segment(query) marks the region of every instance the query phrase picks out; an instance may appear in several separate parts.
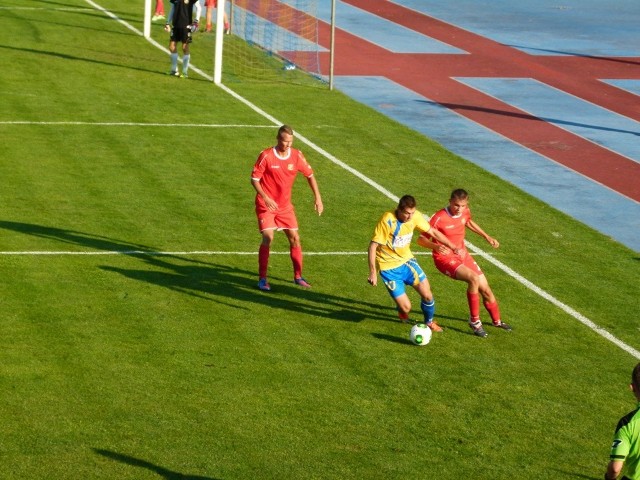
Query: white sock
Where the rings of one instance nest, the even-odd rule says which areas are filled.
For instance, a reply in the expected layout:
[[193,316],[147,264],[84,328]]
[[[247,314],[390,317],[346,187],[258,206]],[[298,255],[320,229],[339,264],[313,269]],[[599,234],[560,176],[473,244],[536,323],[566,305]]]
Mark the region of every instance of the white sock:
[[173,53],[170,55],[171,61],[171,72],[175,72],[177,71],[178,53],[176,52],[177,53]]
[[183,58],[183,69],[182,67],[183,74],[185,74],[186,75],[188,70],[190,58],[190,54],[188,55],[184,55]]

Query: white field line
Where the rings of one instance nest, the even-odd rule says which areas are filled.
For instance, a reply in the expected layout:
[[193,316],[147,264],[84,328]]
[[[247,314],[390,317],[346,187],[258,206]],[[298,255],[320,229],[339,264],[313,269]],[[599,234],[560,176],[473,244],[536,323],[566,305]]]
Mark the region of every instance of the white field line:
[[87,12],[93,11],[89,8],[77,7],[33,7],[15,6],[0,6],[0,10],[27,10],[32,11],[36,10],[57,11],[89,11]]
[[179,126],[182,127],[196,127],[219,128],[268,128],[272,129],[274,125],[270,125],[216,124],[196,124],[174,123],[152,123],[130,122],[94,122],[72,121],[0,121],[0,125],[32,125],[81,126],[85,125],[90,126],[113,126],[118,127],[122,126],[129,127],[167,127],[171,128]]
[[[82,256],[106,256],[110,255],[169,256],[211,256],[220,255],[241,256],[258,255],[257,251],[172,251],[121,250],[116,251],[0,251],[0,256],[71,256],[75,255]],[[344,256],[367,255],[367,251],[346,251],[324,252],[309,252],[305,251],[304,256]],[[271,251],[270,255],[291,255],[288,251],[277,252]],[[417,255],[431,255],[431,252],[418,252]]]
[[[486,252],[468,242],[469,249],[474,253],[480,255],[524,286],[551,303],[584,325],[636,358],[640,360],[640,352],[617,338],[586,317],[557,299],[516,272]],[[372,180],[362,173],[341,161],[296,131],[296,137],[328,160],[349,172],[394,202],[398,201],[398,197],[382,186]],[[219,85],[223,90],[254,111],[273,123],[274,127],[284,123],[274,117],[224,85]],[[143,36],[143,33],[101,6],[91,0],[84,0],[90,5],[116,21],[139,36]],[[191,64],[190,68],[208,80],[213,81],[212,77]],[[154,46],[168,54],[168,49],[152,39],[146,39]]]

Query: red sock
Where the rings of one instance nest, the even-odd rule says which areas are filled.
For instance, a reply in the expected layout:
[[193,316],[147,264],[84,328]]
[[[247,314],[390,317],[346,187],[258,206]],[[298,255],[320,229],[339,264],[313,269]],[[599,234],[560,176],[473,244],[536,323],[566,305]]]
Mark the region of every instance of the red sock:
[[302,272],[303,258],[301,245],[296,247],[290,247],[290,255],[293,265],[294,279],[300,278],[302,276]]
[[270,247],[266,245],[261,244],[259,250],[259,254],[258,258],[259,262],[259,278],[266,278],[267,276],[268,263],[269,259]]
[[470,314],[470,318],[472,321],[476,321],[480,319],[480,302],[478,293],[473,293],[467,292],[467,297],[469,308]]
[[156,0],[156,4],[155,15],[164,15],[164,9],[163,0]]
[[490,316],[494,324],[499,324],[501,321],[500,311],[499,309],[498,302],[496,301],[492,303],[484,302],[484,305]]

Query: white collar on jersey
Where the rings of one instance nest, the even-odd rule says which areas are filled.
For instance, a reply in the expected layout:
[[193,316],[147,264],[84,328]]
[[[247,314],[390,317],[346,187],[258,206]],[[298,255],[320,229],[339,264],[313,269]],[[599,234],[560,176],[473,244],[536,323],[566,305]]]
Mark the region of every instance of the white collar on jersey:
[[276,147],[274,145],[273,150],[275,157],[281,160],[286,160],[290,158],[291,154],[291,148],[289,148],[284,156],[281,156],[278,152]]

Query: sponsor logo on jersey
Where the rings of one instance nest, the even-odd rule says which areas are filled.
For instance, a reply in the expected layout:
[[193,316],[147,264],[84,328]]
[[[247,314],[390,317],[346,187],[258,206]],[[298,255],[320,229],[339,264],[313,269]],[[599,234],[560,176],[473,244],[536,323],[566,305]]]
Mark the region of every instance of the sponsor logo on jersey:
[[400,235],[394,238],[393,245],[391,245],[395,248],[401,248],[410,245],[412,238],[413,234],[412,233],[404,235]]

